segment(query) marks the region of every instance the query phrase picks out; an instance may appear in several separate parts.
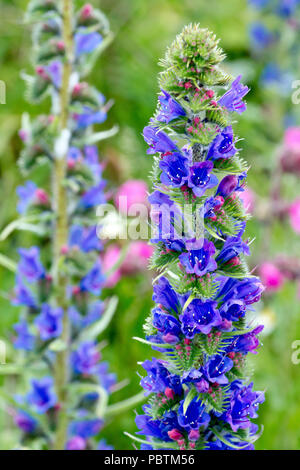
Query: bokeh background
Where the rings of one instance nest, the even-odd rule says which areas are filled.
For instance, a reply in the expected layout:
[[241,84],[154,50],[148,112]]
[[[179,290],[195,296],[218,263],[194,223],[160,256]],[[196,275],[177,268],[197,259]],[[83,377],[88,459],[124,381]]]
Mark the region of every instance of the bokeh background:
[[[252,50],[249,29],[259,13],[249,8],[246,0],[105,0],[93,0],[93,4],[103,10],[110,20],[116,38],[98,62],[91,80],[108,97],[116,101],[109,114],[108,126],[117,123],[121,129],[114,138],[103,142],[100,149],[103,159],[107,160],[106,176],[112,191],[130,178],[147,181],[152,162],[140,133],[155,110],[158,90],[157,79],[159,58],[163,56],[166,47],[187,22],[198,22],[214,31],[220,38],[228,58],[226,67],[236,75],[241,73],[251,90],[247,98],[248,109],[235,126],[242,139],[243,156],[251,165],[248,184],[254,195],[254,216],[248,227],[248,236],[253,239],[251,266],[255,267],[279,257],[296,262],[300,252],[299,233],[291,228],[287,215],[274,216],[273,210],[278,201],[275,196],[278,161],[283,148],[283,139],[286,125],[297,125],[297,116],[300,112],[300,105],[293,105],[291,99],[292,89],[285,85],[274,86],[261,80],[261,73],[269,59],[266,55]],[[287,279],[277,274],[273,288],[269,289],[254,316],[256,322],[262,322],[266,325],[259,354],[251,358],[255,387],[266,391],[266,402],[261,408],[258,423],[264,427],[262,435],[256,445],[256,449],[300,449],[300,366],[292,362],[292,342],[300,338],[300,315],[298,271],[296,266],[294,275]],[[22,22],[27,0],[1,0],[0,65],[0,79],[6,83],[6,103],[0,106],[0,231],[16,217],[16,203],[15,188],[22,182],[17,163],[21,145],[18,133],[22,113],[41,114],[41,108],[26,103],[24,83],[19,73],[30,70],[30,28]],[[103,293],[107,296],[118,295],[119,303],[117,313],[104,336],[108,343],[102,354],[120,381],[128,384],[112,396],[112,402],[130,397],[140,391],[138,374],[143,372],[138,363],[151,356],[149,348],[133,340],[132,336],[143,336],[142,325],[152,305],[151,273],[144,271],[132,276],[123,276],[117,284]],[[0,266],[0,339],[5,339],[8,346],[8,361],[13,360],[9,342],[11,327],[18,319],[18,309],[10,305],[10,294],[14,281],[14,275]],[[115,417],[101,433],[116,449],[129,449],[132,445],[122,432],[135,432],[134,409]],[[10,418],[1,407],[0,412],[0,449],[12,448],[17,440]],[[14,232],[7,240],[0,242],[0,253],[16,260],[16,248],[34,237],[23,232]],[[299,178],[294,172],[283,177],[280,196],[290,203],[300,197]],[[284,20],[276,18],[276,26],[283,35],[286,26]],[[300,56],[293,50],[291,60],[297,70]],[[14,393],[13,376],[8,385]]]

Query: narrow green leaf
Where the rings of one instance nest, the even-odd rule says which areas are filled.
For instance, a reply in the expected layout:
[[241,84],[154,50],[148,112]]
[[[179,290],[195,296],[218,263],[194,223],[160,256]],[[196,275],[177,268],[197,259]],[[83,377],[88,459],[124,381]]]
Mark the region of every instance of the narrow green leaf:
[[133,337],[133,339],[138,341],[142,343],[150,346],[154,346],[156,347],[170,349],[168,348],[173,348],[173,346],[169,344],[161,344],[148,341],[138,337]]
[[54,352],[61,352],[66,350],[67,349],[67,345],[64,341],[60,339],[56,339],[55,341],[51,342],[49,346],[49,350],[53,351]]
[[186,396],[184,400],[183,407],[183,413],[185,414],[190,404],[197,394],[195,388],[191,388]]
[[118,403],[108,406],[106,410],[105,415],[106,417],[111,416],[113,416],[123,412],[129,409],[131,410],[132,408],[140,403],[145,400],[144,392],[142,392],[138,394]]
[[17,263],[16,263],[12,260],[6,256],[2,254],[0,254],[0,265],[4,267],[13,272],[16,272],[17,270]]
[[86,340],[95,338],[103,332],[109,324],[112,318],[116,311],[118,303],[118,298],[115,296],[110,299],[110,300],[106,310],[101,317],[99,321],[94,324],[90,327],[85,329],[80,335],[79,340],[80,342]]

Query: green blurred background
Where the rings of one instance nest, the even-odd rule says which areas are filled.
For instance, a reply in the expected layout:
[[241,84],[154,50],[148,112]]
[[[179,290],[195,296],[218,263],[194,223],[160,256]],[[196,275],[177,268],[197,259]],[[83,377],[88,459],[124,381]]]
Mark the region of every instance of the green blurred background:
[[[220,38],[228,57],[227,67],[236,74],[242,73],[252,89],[248,97],[248,112],[241,116],[237,125],[238,134],[245,139],[242,143],[244,158],[251,162],[249,185],[262,200],[267,197],[277,148],[280,144],[283,133],[281,120],[286,104],[277,94],[261,91],[257,81],[259,65],[249,52],[248,28],[251,17],[245,0],[100,0],[92,4],[101,8],[110,20],[115,39],[98,63],[90,80],[109,98],[114,100],[115,104],[109,114],[107,126],[116,123],[120,126],[119,134],[101,145],[101,154],[108,162],[106,174],[112,188],[130,178],[147,180],[152,162],[146,155],[146,147],[140,133],[155,110],[158,90],[157,81],[158,59],[164,55],[165,49],[187,22],[198,22],[214,31]],[[255,320],[259,321],[259,315],[268,324],[262,340],[263,344],[258,355],[251,358],[256,389],[266,389],[266,403],[261,407],[259,424],[264,426],[264,431],[256,446],[257,449],[296,449],[300,447],[300,366],[291,362],[292,342],[300,337],[300,309],[295,284],[287,283],[279,293],[272,297],[267,296],[260,306]],[[15,187],[23,181],[16,165],[21,146],[18,134],[22,112],[38,115],[42,110],[37,106],[29,106],[24,97],[25,86],[20,76],[22,70],[30,71],[31,40],[29,26],[23,24],[23,16],[28,0],[1,0],[0,67],[0,79],[6,83],[6,105],[0,105],[0,230],[16,217],[16,204]],[[113,395],[112,402],[124,399],[140,391],[138,372],[143,373],[137,363],[151,356],[149,348],[132,340],[132,336],[143,336],[142,325],[151,307],[151,273],[124,279],[111,291],[107,291],[104,295],[119,295],[119,308],[105,336],[109,343],[102,354],[121,381],[128,379],[128,385]],[[251,220],[248,229],[249,236],[256,239],[253,245],[253,266],[279,253],[299,254],[299,240],[281,221],[269,227],[256,220]],[[10,305],[9,297],[14,281],[13,274],[0,267],[0,340],[11,337],[11,327],[18,317],[18,310]],[[118,415],[101,433],[116,449],[129,449],[133,446],[124,435],[124,431],[135,433],[134,410]],[[16,434],[9,417],[0,408],[0,449],[12,448],[16,441]],[[23,232],[15,233],[8,240],[0,243],[0,252],[16,260],[16,248],[33,238]],[[284,192],[295,199],[298,183],[291,175],[286,181]],[[13,360],[11,350],[8,343],[8,360]],[[14,392],[14,383],[12,378],[9,385]]]

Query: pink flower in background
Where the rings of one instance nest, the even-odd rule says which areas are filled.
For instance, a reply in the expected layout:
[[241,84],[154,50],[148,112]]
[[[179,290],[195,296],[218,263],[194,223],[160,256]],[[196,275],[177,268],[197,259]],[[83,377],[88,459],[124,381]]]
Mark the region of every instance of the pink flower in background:
[[294,231],[298,234],[300,234],[300,199],[298,199],[294,201],[289,208],[289,211],[290,223]]
[[290,173],[295,173],[299,175],[300,173],[300,127],[291,127],[286,130],[284,137],[284,143],[280,160],[283,171]]
[[285,131],[284,140],[284,144],[287,149],[287,150],[295,152],[300,152],[300,127],[290,127]]
[[281,287],[284,281],[283,275],[282,274],[275,264],[274,264],[270,262],[264,262],[260,267],[260,275],[262,282],[268,291],[278,291]]
[[[147,189],[148,191],[147,185],[144,181],[140,180],[130,180],[121,185],[116,194],[115,199],[115,203],[117,207],[121,212],[126,213],[127,208],[127,212],[133,204],[143,204],[148,206],[147,195]],[[120,197],[127,198],[127,203],[120,204]]]
[[255,193],[249,188],[245,188],[245,190],[240,192],[239,195],[239,196],[243,203],[245,208],[248,213],[253,213],[255,202]]
[[[113,245],[109,245],[103,255],[102,260],[103,269],[104,275],[117,263],[120,257],[121,251],[120,247],[116,244],[111,244]],[[118,269],[111,274],[105,281],[105,287],[112,288],[117,284],[121,277],[121,271],[119,267]]]
[[121,269],[123,274],[133,274],[137,272],[143,271],[147,269],[149,261],[149,259],[152,255],[154,249],[147,242],[141,241],[135,241],[130,244],[128,252],[124,262]]

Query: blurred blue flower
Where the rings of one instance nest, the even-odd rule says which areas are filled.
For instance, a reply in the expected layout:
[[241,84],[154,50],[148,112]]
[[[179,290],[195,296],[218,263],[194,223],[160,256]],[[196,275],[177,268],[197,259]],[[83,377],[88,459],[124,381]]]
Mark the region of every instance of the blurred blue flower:
[[79,56],[83,54],[87,54],[92,52],[102,43],[103,39],[103,37],[97,32],[86,32],[82,29],[81,28],[80,32],[77,32],[74,37],[75,41],[76,55]]
[[18,252],[20,256],[20,260],[18,266],[18,273],[24,276],[29,282],[33,282],[37,281],[45,276],[45,270],[40,260],[40,251],[38,247],[34,246],[28,249],[24,249],[20,248]]
[[47,304],[43,304],[40,315],[36,317],[35,322],[34,322],[39,331],[40,337],[43,341],[47,341],[51,339],[55,338],[61,335],[63,328],[62,321],[64,312],[62,308],[54,308]]
[[33,201],[35,197],[37,188],[36,184],[31,181],[27,181],[24,186],[19,186],[16,191],[19,198],[17,209],[19,213],[20,214],[24,214],[27,210],[30,205]]
[[30,382],[32,387],[30,391],[27,396],[28,403],[33,406],[33,407],[37,413],[42,414],[46,412],[51,408],[54,407],[57,402],[57,397],[53,390],[54,386],[54,382],[52,377],[45,377],[39,380],[34,379]]
[[35,337],[30,333],[27,322],[23,319],[18,323],[13,326],[13,327],[16,332],[18,336],[17,337],[14,341],[14,346],[16,349],[27,350],[25,351],[30,351],[34,349]]

